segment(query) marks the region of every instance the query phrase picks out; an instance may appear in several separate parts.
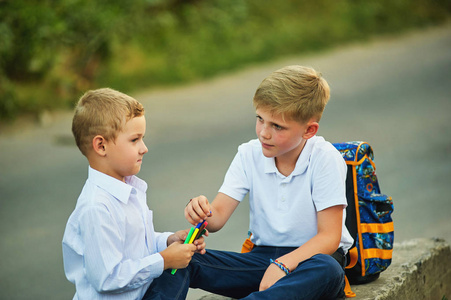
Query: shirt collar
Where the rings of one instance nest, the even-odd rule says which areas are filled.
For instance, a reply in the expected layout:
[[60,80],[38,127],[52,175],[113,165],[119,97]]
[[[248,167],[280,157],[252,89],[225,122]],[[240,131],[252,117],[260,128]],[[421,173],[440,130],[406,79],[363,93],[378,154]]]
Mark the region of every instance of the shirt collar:
[[306,143],[297,161],[295,168],[292,173],[293,176],[298,175],[299,175],[305,172],[309,164],[313,148],[314,145],[316,140],[316,136],[314,136],[306,141]]
[[265,173],[277,173],[278,171],[275,163],[275,159],[272,157],[264,157],[265,167],[264,169]]
[[[307,140],[305,145],[296,163],[295,169],[293,171],[289,176],[294,176],[299,175],[305,172],[308,166],[313,147],[314,143],[315,145],[316,136],[315,136]],[[279,173],[275,163],[275,159],[273,158],[264,157],[265,167],[264,169],[265,173]]]
[[88,179],[96,185],[109,193],[114,197],[123,203],[127,204],[131,194],[136,194],[138,189],[139,191],[146,192],[147,188],[147,184],[142,180],[135,176],[129,176],[125,178],[125,183],[101,172],[89,167],[88,175]]

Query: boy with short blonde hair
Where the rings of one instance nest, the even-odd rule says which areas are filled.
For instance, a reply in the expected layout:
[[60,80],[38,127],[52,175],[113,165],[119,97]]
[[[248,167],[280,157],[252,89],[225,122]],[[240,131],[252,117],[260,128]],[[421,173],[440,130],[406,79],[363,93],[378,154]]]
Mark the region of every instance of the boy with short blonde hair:
[[106,88],[86,92],[80,99],[75,109],[72,128],[76,143],[83,155],[87,157],[89,163],[88,178],[78,199],[76,206],[67,223],[62,244],[65,275],[76,287],[75,299],[142,299],[152,282],[166,270],[174,268],[186,268],[195,252],[205,253],[205,244],[202,237],[192,244],[182,244],[189,231],[183,230],[173,233],[168,232],[162,233],[155,232],[152,222],[152,211],[147,207],[146,197],[147,183],[135,176],[140,171],[143,157],[148,151],[143,139],[146,131],[146,123],[143,106],[133,98],[117,91]]
[[82,154],[86,156],[92,148],[92,141],[95,135],[101,135],[107,140],[114,140],[116,136],[122,129],[126,122],[135,117],[140,117],[144,115],[144,107],[135,99],[127,95],[112,89],[106,88],[86,92],[80,99],[75,109],[72,125],[72,130],[76,143]]
[[[329,85],[315,69],[299,66],[288,66],[274,72],[263,81],[257,90],[253,100],[257,113],[256,130],[257,138],[239,146],[238,151],[229,168],[219,192],[211,204],[205,196],[194,197],[185,209],[185,217],[192,224],[207,219],[209,232],[215,232],[222,228],[244,197],[249,193],[252,250],[247,253],[236,253],[208,250],[206,256],[195,255],[187,271],[196,274],[190,285],[234,298],[247,299],[334,299],[343,297],[345,254],[353,242],[345,226],[345,208],[347,204],[345,193],[346,165],[340,153],[328,142],[316,135],[324,108],[329,99]],[[207,278],[219,278],[213,282]]]

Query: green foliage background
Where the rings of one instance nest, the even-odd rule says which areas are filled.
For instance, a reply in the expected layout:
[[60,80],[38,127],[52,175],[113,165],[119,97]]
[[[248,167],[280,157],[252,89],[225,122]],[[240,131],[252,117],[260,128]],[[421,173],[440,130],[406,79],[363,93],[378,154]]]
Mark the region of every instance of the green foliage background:
[[449,19],[451,11],[451,0],[280,0],[111,0],[0,0],[0,120],[10,120],[21,114],[37,114],[41,111],[72,106],[78,97],[87,89],[107,86],[126,92],[138,89],[184,82],[210,77],[222,72],[240,68],[247,64],[269,60],[277,57],[322,49],[351,41],[367,39],[372,36],[397,32],[411,28],[443,23]]

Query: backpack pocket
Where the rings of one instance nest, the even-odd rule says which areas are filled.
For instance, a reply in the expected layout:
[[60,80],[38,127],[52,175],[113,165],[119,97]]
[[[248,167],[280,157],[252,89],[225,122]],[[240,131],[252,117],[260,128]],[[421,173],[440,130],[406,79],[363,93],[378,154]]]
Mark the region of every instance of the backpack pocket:
[[370,195],[359,195],[359,205],[360,221],[359,232],[361,236],[361,253],[365,266],[365,274],[374,274],[379,273],[387,268],[391,264],[394,236],[394,227],[391,215],[393,211],[393,203],[391,197],[381,194],[374,194]]

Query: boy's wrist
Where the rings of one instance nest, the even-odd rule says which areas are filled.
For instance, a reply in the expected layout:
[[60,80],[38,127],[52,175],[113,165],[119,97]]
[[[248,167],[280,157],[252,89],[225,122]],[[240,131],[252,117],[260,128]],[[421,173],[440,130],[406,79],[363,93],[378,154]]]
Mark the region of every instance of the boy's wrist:
[[278,259],[274,260],[270,259],[270,263],[276,265],[278,267],[287,275],[291,273],[291,271],[284,263],[277,260]]
[[180,240],[179,235],[178,237],[177,233],[173,233],[169,235],[167,239],[167,246],[170,246],[171,244]]
[[175,234],[170,234],[172,235],[169,235],[167,239],[167,244],[166,242],[167,246],[168,246],[173,243],[173,235]]

